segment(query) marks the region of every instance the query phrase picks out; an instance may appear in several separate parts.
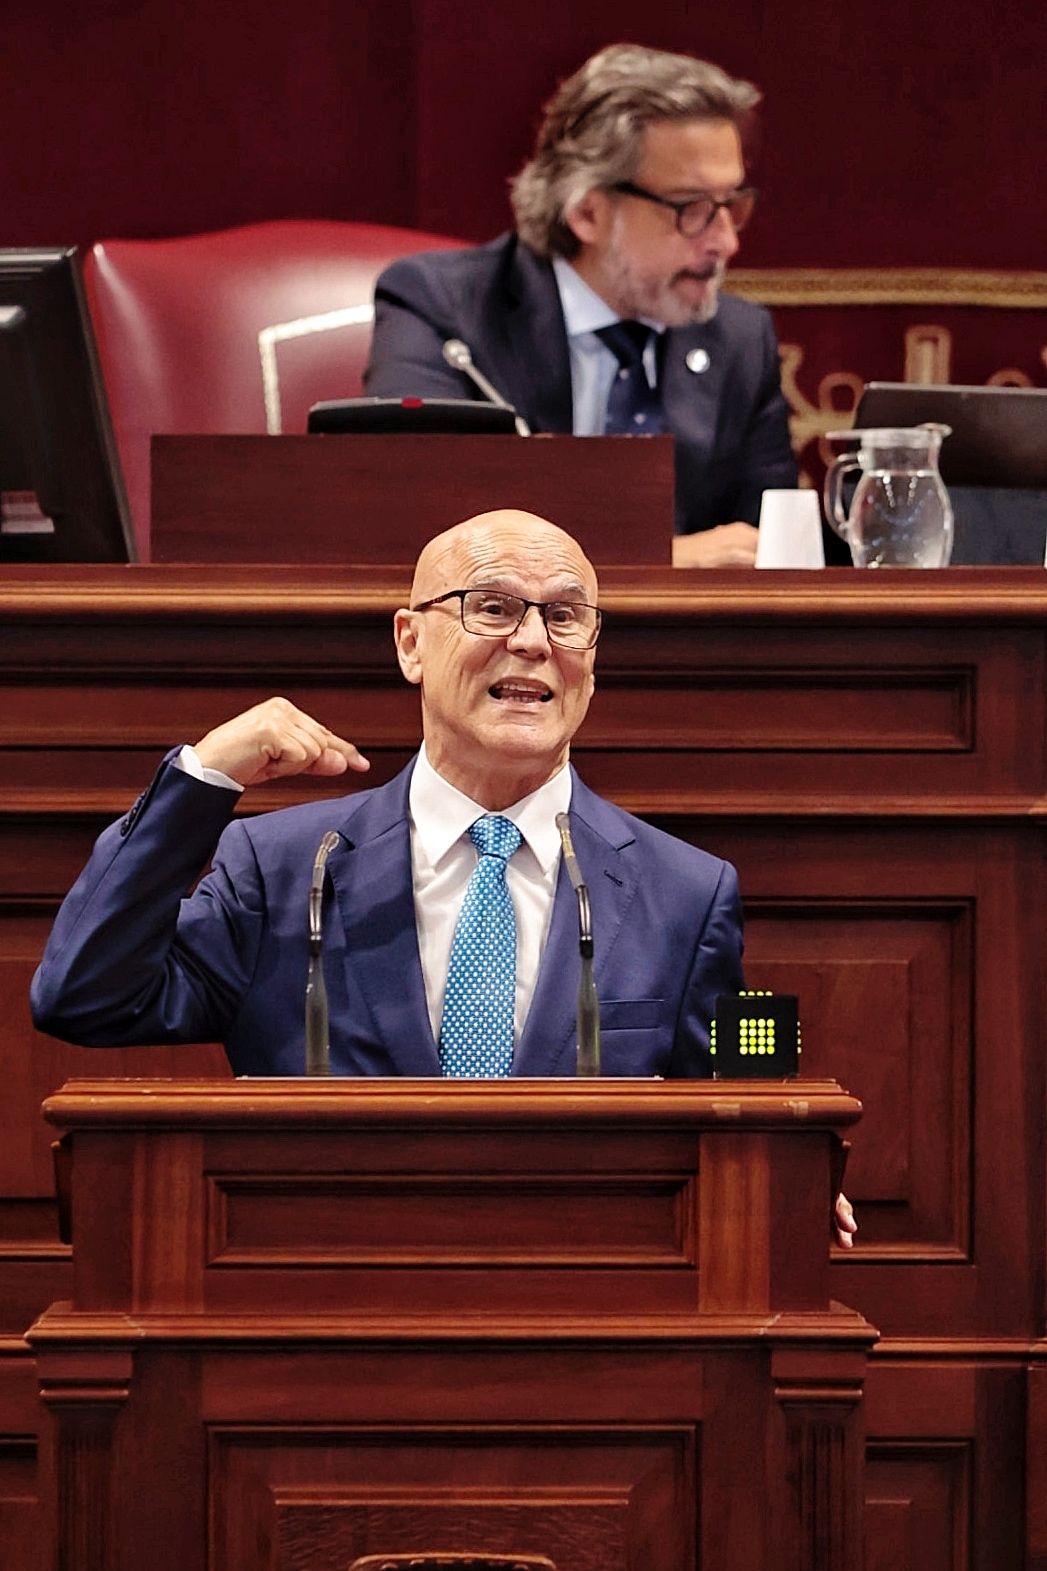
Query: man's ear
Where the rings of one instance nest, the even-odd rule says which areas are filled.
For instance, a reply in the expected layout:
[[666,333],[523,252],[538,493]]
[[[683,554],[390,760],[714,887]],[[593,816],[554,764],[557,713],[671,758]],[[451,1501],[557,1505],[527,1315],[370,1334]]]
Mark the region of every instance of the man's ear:
[[598,242],[604,233],[609,220],[610,204],[607,193],[597,188],[584,194],[564,215],[565,222],[582,245],[590,245]]
[[418,615],[408,610],[401,609],[396,612],[394,618],[394,638],[399,665],[406,680],[413,685],[420,685],[422,678],[422,665],[419,634],[420,623]]

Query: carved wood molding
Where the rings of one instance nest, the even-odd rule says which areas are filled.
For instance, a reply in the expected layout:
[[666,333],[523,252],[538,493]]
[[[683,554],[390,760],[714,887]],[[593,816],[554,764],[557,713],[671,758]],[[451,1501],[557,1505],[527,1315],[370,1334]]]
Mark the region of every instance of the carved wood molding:
[[131,1392],[132,1354],[127,1348],[99,1348],[40,1351],[38,1362],[41,1398],[55,1420],[54,1458],[57,1506],[56,1533],[57,1564],[65,1571],[112,1571],[116,1549],[113,1509],[114,1432],[120,1414]]
[[864,1449],[862,1399],[865,1362],[861,1356],[815,1352],[811,1356],[797,1349],[777,1349],[772,1358],[773,1393],[779,1409],[778,1431],[784,1464],[776,1482],[782,1496],[783,1564],[793,1571],[851,1571],[862,1563],[863,1521],[855,1505]]
[[488,1129],[500,1125],[599,1125],[612,1116],[618,1124],[732,1129],[743,1116],[747,1126],[787,1130],[839,1129],[858,1122],[862,1105],[831,1080],[799,1080],[786,1083],[601,1080],[586,1082],[504,1080],[461,1086],[452,1081],[402,1079],[390,1086],[379,1080],[265,1080],[251,1085],[142,1079],[73,1080],[44,1103],[44,1117],[63,1128],[177,1126],[181,1131],[203,1127],[256,1129],[262,1119],[268,1128],[392,1126],[428,1126],[437,1110],[442,1121]]
[[[1047,797],[991,794],[977,797],[923,796],[912,794],[880,794],[863,798],[826,789],[819,794],[813,810],[811,794],[783,791],[773,797],[706,791],[673,787],[666,789],[615,789],[614,799],[618,806],[639,816],[654,819],[674,819],[679,827],[684,820],[771,821],[845,819],[851,821],[969,821],[979,824],[1040,823],[1047,818]],[[21,819],[30,824],[36,818],[80,820],[92,838],[128,808],[129,794],[112,791],[85,791],[69,789],[30,794],[0,789],[0,819],[12,824]],[[304,795],[289,788],[281,790],[278,784],[266,787],[264,801],[251,803],[251,813],[259,815],[301,803]],[[60,895],[33,900],[32,913],[53,919]],[[25,914],[31,902],[0,897],[0,913]],[[572,755],[581,762],[595,750],[580,744]],[[373,758],[378,750],[369,745],[368,756]],[[317,790],[309,799],[326,794]]]
[[772,307],[807,306],[871,306],[898,305],[982,306],[997,308],[1041,309],[1047,306],[1047,272],[925,268],[869,269],[853,268],[731,268],[729,290]]
[[418,1553],[366,1555],[353,1561],[347,1571],[556,1571],[555,1563],[546,1557],[527,1554],[492,1555],[475,1553],[452,1553],[436,1551]]
[[750,1313],[707,1313],[699,1321],[695,1312],[645,1314],[641,1330],[634,1315],[551,1313],[545,1310],[466,1317],[461,1313],[427,1313],[422,1324],[417,1315],[302,1313],[211,1313],[70,1314],[66,1305],[46,1310],[30,1329],[30,1341],[39,1349],[76,1340],[83,1345],[115,1342],[123,1335],[131,1347],[152,1343],[218,1349],[257,1343],[282,1345],[289,1351],[301,1346],[395,1344],[404,1348],[440,1346],[451,1351],[460,1346],[510,1344],[539,1356],[566,1343],[597,1345],[633,1344],[637,1356],[656,1353],[664,1344],[709,1344],[772,1339],[776,1347],[812,1345],[865,1350],[875,1342],[879,1332],[858,1313],[836,1302],[822,1314]]
[[[13,632],[94,622],[139,632],[151,647],[162,646],[205,623],[217,621],[287,627],[292,632],[330,622],[369,629],[375,623],[385,639],[393,612],[405,602],[406,586],[396,568],[334,569],[248,566],[192,569],[141,564],[117,569],[101,565],[19,569],[8,566],[0,574],[0,669],[38,677],[38,663],[23,659]],[[889,577],[842,568],[762,574],[743,569],[697,570],[607,567],[601,574],[601,605],[613,616],[600,646],[603,651],[619,618],[655,624],[666,618],[752,624],[769,618],[831,623],[866,620],[1042,623],[1047,615],[1047,575],[1038,568],[951,567],[946,571],[894,570]],[[98,670],[98,651],[71,644],[64,667],[60,650],[49,651],[49,669]],[[315,662],[300,641],[294,647],[299,669],[307,672]],[[341,670],[355,666],[361,649],[357,645],[343,650]],[[395,678],[395,662],[390,651],[380,667]],[[105,656],[109,669],[122,668],[110,649]]]

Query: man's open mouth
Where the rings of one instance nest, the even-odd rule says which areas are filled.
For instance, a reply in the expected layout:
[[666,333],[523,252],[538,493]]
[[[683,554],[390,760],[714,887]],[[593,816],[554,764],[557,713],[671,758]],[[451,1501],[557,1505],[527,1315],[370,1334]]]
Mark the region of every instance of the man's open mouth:
[[507,679],[491,685],[488,691],[491,697],[500,702],[518,702],[526,704],[535,704],[546,703],[552,699],[552,690],[543,684]]
[[700,269],[682,269],[675,276],[674,282],[687,281],[706,283],[717,276],[719,269],[716,263],[711,263]]

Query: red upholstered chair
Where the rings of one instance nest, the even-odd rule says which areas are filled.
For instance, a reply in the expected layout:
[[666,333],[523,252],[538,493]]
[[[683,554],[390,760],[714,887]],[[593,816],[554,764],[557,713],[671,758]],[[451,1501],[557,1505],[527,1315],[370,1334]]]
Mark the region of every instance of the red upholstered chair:
[[371,296],[375,278],[390,261],[415,251],[450,248],[462,242],[422,232],[364,223],[306,220],[269,222],[176,239],[99,241],[84,259],[85,283],[142,560],[149,559],[149,445],[151,434],[304,432],[308,407],[317,400],[359,395],[371,334]]

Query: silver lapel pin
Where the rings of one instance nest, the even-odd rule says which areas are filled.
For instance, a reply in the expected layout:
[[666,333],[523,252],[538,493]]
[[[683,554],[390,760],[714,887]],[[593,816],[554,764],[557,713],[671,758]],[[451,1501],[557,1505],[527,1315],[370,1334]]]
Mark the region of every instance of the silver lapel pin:
[[710,356],[705,348],[694,348],[686,354],[685,363],[689,371],[695,374],[700,374],[706,371],[710,365]]

